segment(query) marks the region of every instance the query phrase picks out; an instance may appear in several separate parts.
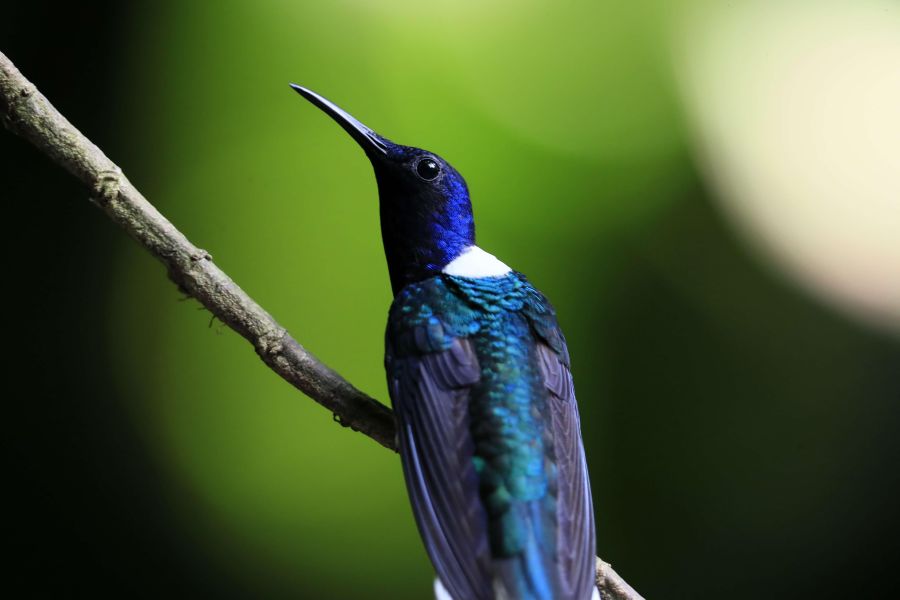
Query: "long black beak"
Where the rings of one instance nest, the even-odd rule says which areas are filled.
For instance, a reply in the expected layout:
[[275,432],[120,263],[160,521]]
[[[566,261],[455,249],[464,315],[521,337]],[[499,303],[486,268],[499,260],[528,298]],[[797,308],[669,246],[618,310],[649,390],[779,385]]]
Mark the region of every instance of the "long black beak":
[[291,83],[290,86],[298,93],[327,114],[334,120],[357,141],[367,153],[372,152],[383,154],[387,154],[387,147],[383,138],[367,127],[351,115],[327,99],[304,87]]

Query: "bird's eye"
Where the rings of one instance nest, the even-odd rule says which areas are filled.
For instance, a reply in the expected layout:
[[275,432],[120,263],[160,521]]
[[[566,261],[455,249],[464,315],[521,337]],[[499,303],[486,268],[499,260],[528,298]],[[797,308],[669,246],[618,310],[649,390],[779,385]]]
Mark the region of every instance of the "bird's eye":
[[441,169],[437,161],[433,158],[429,157],[425,157],[417,162],[415,168],[419,177],[426,181],[433,181],[440,175]]

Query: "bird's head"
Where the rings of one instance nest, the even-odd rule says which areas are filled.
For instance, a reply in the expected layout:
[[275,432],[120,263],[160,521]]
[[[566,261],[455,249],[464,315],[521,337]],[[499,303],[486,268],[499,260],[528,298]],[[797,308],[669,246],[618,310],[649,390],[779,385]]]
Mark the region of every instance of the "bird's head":
[[467,187],[463,177],[446,161],[434,153],[413,147],[396,144],[381,136],[329,100],[303,87],[291,84],[292,88],[335,120],[363,149],[373,165],[379,192],[382,236],[394,294],[406,285],[435,275],[475,242],[474,220]]

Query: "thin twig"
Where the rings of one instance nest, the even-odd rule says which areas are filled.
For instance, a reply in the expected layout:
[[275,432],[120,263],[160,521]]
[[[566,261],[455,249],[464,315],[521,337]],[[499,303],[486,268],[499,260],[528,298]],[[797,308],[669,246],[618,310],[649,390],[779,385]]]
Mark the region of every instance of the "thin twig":
[[[260,306],[215,265],[210,254],[194,245],[146,199],[127,179],[120,168],[52,106],[48,100],[25,78],[4,54],[0,51],[0,118],[7,129],[24,138],[87,186],[93,202],[167,268],[169,277],[182,292],[196,299],[217,318],[251,343],[262,360],[281,377],[333,413],[336,421],[368,436],[387,448],[396,451],[394,417],[389,409],[356,388],[306,350]],[[603,597],[612,600],[643,600],[612,569],[610,565],[597,559],[597,582]]]

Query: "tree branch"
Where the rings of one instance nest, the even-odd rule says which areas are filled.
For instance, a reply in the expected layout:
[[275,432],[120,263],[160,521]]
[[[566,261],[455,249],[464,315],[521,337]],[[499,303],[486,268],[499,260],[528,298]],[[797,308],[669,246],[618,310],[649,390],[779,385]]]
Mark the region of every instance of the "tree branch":
[[[210,254],[194,245],[145,198],[127,179],[120,168],[63,116],[18,70],[4,54],[0,51],[0,118],[7,129],[24,138],[88,187],[93,202],[166,267],[170,279],[185,293],[195,298],[216,317],[252,344],[260,358],[282,378],[333,413],[338,423],[369,436],[386,448],[396,451],[394,418],[391,410],[356,388],[310,353],[221,270],[214,263]],[[597,581],[604,598],[612,600],[643,600],[608,564],[597,558]]]
[[288,382],[335,414],[339,422],[365,434],[389,449],[395,450],[395,423],[390,410],[357,389],[307,351],[260,306],[215,265],[209,253],[195,246],[143,197],[109,158],[66,119],[49,102],[16,68],[10,60],[0,52],[0,107],[4,124],[8,129],[26,139],[86,185],[92,193],[92,201],[167,268],[169,276],[183,292],[195,298],[221,321],[251,343],[266,364]]

